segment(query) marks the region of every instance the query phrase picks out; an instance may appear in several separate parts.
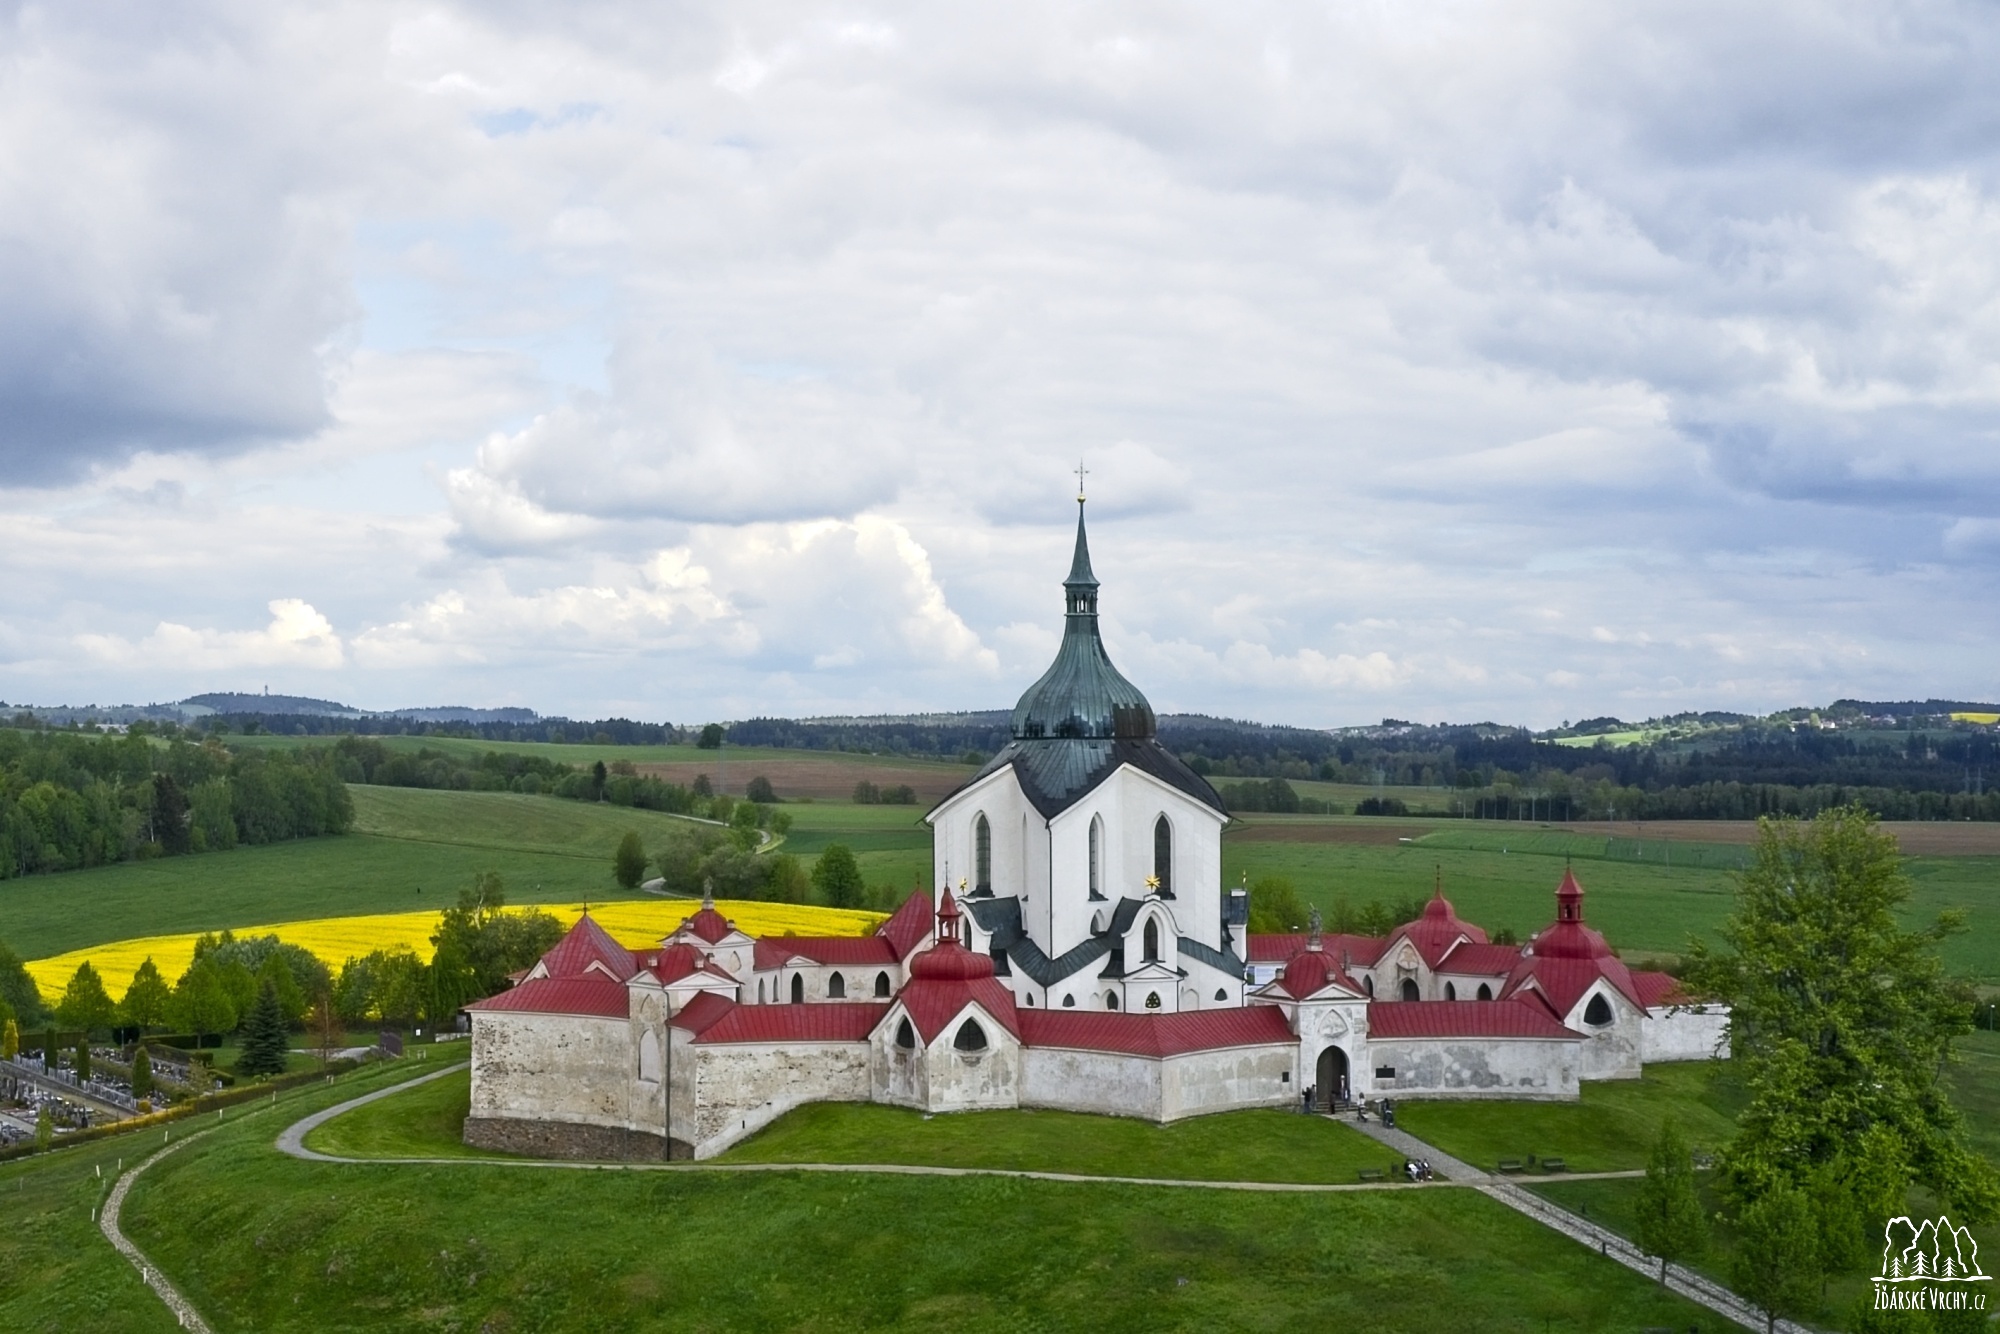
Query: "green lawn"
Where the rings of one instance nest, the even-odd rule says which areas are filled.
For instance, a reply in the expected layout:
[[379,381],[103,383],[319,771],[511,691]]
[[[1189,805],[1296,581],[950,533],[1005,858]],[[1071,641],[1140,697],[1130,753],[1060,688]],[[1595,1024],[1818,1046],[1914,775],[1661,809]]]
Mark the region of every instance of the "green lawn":
[[[141,1282],[136,1270],[103,1239],[93,1216],[120,1170],[161,1145],[161,1129],[108,1138],[0,1165],[0,1328],[25,1332],[87,1329],[96,1334],[152,1334],[179,1328],[173,1318]],[[245,1142],[266,1143],[287,1120],[408,1073],[388,1064],[341,1077],[332,1088],[320,1084],[282,1094],[275,1108],[265,1104],[227,1114],[230,1118],[249,1117]],[[176,1123],[175,1138],[213,1123],[213,1118]]]
[[306,1139],[306,1147],[332,1155],[365,1158],[482,1157],[505,1156],[467,1146],[462,1141],[463,1124],[469,1111],[470,1066],[461,1072],[345,1113],[314,1130]]
[[1571,1171],[1609,1171],[1642,1168],[1663,1120],[1677,1117],[1688,1140],[1698,1149],[1717,1150],[1733,1133],[1733,1118],[1747,1099],[1728,1063],[1689,1062],[1650,1064],[1641,1080],[1585,1082],[1578,1103],[1515,1101],[1397,1101],[1397,1126],[1477,1167],[1492,1171],[1501,1158],[1562,1157]]
[[1347,1127],[1320,1118],[1273,1110],[1252,1110],[1198,1117],[1164,1126],[1134,1119],[1031,1110],[962,1113],[925,1119],[917,1112],[871,1104],[815,1104],[796,1110],[725,1155],[724,1161],[887,1163],[1051,1171],[1095,1175],[1180,1179],[1353,1183],[1359,1169],[1401,1165],[1400,1157]]
[[[351,1166],[297,1162],[272,1151],[273,1117],[256,1126],[229,1126],[151,1172],[129,1199],[125,1225],[219,1329],[429,1328],[459,1330],[1213,1329],[1292,1330],[1304,1323],[1374,1330],[1619,1330],[1704,1323],[1702,1311],[1471,1191],[1445,1190],[1310,1197],[984,1178],[531,1170],[476,1164]],[[412,1122],[409,1143],[428,1140],[456,1105],[440,1096],[385,1100]]]
[[[528,754],[557,763],[585,767],[601,760],[608,765],[622,761],[637,765],[671,763],[728,765],[733,774],[737,766],[821,758],[872,768],[926,766],[969,775],[970,768],[950,761],[884,754],[761,747],[730,746],[722,750],[705,750],[693,745],[628,745],[494,741],[456,737],[385,735],[363,739],[377,741],[392,752],[415,753],[425,749],[475,761],[488,752]],[[331,746],[338,737],[229,734],[225,743],[232,749],[292,749],[311,746]],[[754,771],[745,768],[745,779]]]

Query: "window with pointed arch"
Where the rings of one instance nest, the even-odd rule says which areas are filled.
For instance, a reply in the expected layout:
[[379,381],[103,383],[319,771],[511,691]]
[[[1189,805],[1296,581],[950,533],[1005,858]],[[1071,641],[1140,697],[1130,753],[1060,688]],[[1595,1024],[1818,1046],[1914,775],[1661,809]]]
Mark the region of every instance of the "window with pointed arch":
[[1119,1009],[1119,1004],[1116,992],[1107,992],[1105,998],[1105,1003],[1108,1010],[1115,1011]]
[[1160,958],[1160,936],[1157,919],[1149,919],[1144,928],[1142,938],[1143,962],[1158,962]]
[[888,998],[891,993],[891,985],[889,975],[884,971],[878,973],[874,985],[874,994],[876,998]]
[[905,1050],[911,1050],[915,1048],[916,1044],[915,1032],[909,1020],[905,1017],[900,1023],[896,1032],[895,1039],[896,1046]]
[[791,978],[790,991],[792,1003],[803,1003],[805,998],[805,987],[803,975],[795,973]]
[[958,1030],[954,1038],[953,1045],[956,1050],[969,1052],[986,1050],[988,1043],[988,1039],[983,1029],[976,1021],[968,1019]]
[[1157,893],[1168,898],[1173,895],[1173,836],[1172,827],[1166,815],[1160,814],[1154,828],[1154,876],[1158,882]]
[[1162,1008],[1162,1000],[1157,992],[1150,992],[1145,1002],[1145,1008],[1152,1010],[1158,1010]]
[[828,984],[828,998],[833,999],[844,999],[846,995],[846,989],[844,976],[836,972],[831,977]]
[[987,818],[982,811],[975,817],[974,832],[975,891],[983,893],[990,892],[992,884],[991,859],[991,828]]
[[1103,856],[1103,828],[1101,818],[1093,816],[1088,831],[1088,891],[1090,899],[1100,899],[1104,897],[1102,888]]
[[1481,1001],[1489,1001],[1493,998],[1491,989],[1489,985],[1483,983],[1477,988],[1476,998]]
[[1603,995],[1600,993],[1593,996],[1584,1013],[1584,1022],[1589,1025],[1602,1026],[1612,1022],[1613,1014],[1610,1006]]

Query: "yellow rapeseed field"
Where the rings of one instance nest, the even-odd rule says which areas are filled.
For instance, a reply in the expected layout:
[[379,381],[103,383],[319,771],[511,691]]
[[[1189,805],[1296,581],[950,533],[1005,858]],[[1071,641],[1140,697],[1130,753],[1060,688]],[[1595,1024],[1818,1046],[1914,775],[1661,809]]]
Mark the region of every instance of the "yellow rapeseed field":
[[[439,911],[425,911],[330,918],[233,928],[237,936],[275,936],[306,949],[337,970],[345,960],[381,949],[407,948],[428,959],[433,951],[429,938],[441,918]],[[27,969],[51,1004],[57,999],[80,963],[90,960],[114,998],[121,998],[136,969],[150,956],[170,985],[191,964],[197,932],[121,940],[28,962]],[[748,934],[760,936],[804,935],[865,936],[884,919],[879,913],[763,902],[718,900],[716,908]],[[699,907],[689,900],[614,901],[590,905],[591,915],[618,941],[634,948],[657,942]],[[584,904],[533,905],[572,925],[584,911]]]

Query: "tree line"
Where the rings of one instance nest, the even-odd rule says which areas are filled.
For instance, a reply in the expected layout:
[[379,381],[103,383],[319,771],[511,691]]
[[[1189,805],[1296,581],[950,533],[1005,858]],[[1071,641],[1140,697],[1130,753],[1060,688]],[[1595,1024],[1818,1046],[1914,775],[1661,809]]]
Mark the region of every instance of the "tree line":
[[345,831],[352,823],[352,805],[339,774],[313,753],[256,752],[232,753],[213,743],[195,744],[179,739],[160,744],[143,735],[100,737],[89,734],[0,728],[0,879],[123,861],[210,851]]

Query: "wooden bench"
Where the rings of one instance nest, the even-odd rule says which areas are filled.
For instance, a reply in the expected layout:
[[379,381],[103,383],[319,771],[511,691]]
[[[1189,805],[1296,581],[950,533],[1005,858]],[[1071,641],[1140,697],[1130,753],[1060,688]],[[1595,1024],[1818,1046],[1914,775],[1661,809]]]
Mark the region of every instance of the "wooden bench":
[[1385,1173],[1383,1169],[1367,1168],[1360,1168],[1358,1172],[1359,1181],[1365,1182],[1385,1180]]
[[1561,1157],[1546,1157],[1542,1159],[1541,1166],[1542,1171],[1546,1173],[1567,1172],[1566,1160]]
[[1523,1160],[1510,1158],[1500,1160],[1497,1165],[1497,1170],[1502,1173],[1521,1173],[1526,1169]]

